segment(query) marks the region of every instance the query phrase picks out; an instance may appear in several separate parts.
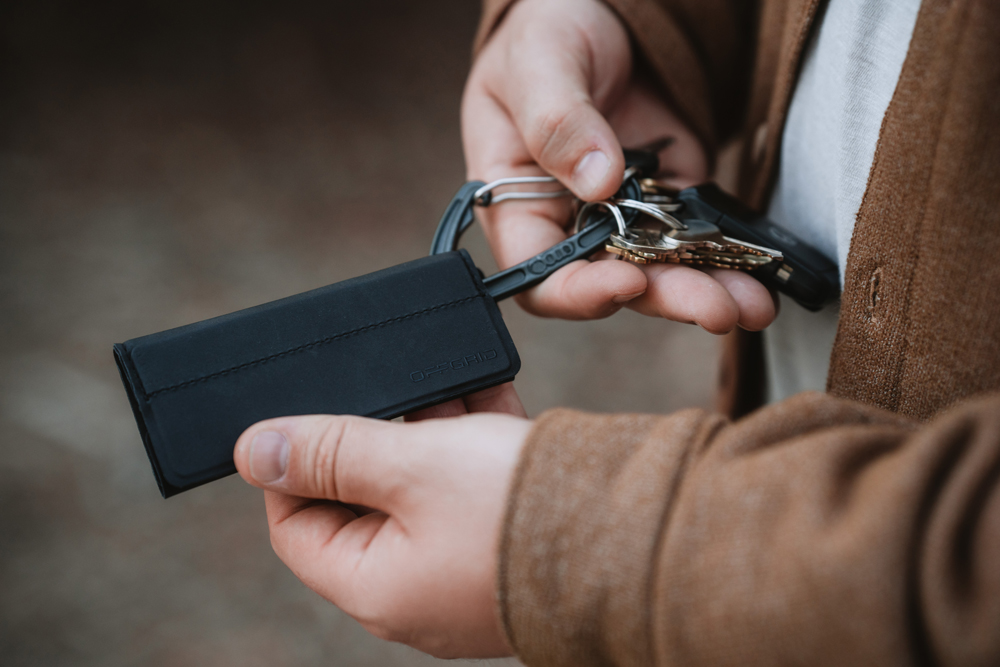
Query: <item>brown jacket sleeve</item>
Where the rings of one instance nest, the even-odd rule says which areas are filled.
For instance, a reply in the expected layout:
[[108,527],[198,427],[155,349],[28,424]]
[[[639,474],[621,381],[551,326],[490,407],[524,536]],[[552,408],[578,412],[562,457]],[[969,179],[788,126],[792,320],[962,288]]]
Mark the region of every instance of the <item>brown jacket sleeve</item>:
[[874,408],[812,392],[764,409],[737,423],[694,409],[667,416],[623,415],[599,416],[559,410],[544,413],[531,433],[514,480],[501,541],[499,580],[500,609],[508,637],[520,658],[529,665],[811,665],[1000,665],[1000,394],[967,402],[925,426]]
[[[751,53],[755,27],[755,2],[747,0],[604,0],[617,13],[631,34],[642,64],[650,69],[675,109],[711,151],[736,130],[743,116],[753,59]],[[481,20],[474,47],[477,54],[515,0],[485,0]]]

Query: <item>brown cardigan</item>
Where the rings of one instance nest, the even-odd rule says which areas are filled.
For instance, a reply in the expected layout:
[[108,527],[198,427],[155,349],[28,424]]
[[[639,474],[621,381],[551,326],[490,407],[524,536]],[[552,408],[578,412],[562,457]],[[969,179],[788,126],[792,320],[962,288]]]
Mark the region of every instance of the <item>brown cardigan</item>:
[[[513,482],[501,543],[497,596],[510,643],[527,665],[918,664],[1000,665],[1000,393],[1000,345],[1000,4],[993,0],[924,0],[894,96],[886,113],[852,241],[826,394],[803,394],[735,421],[694,409],[667,416],[582,414],[559,409],[542,414],[531,434]],[[820,0],[764,0],[751,17],[742,0],[607,0],[631,31],[636,47],[678,109],[710,149],[736,130],[744,136],[741,194],[750,205],[763,209],[773,186],[785,116]],[[740,414],[757,404],[759,345],[746,334],[733,338],[724,366],[725,412]],[[487,1],[477,46],[486,39],[512,0]]]

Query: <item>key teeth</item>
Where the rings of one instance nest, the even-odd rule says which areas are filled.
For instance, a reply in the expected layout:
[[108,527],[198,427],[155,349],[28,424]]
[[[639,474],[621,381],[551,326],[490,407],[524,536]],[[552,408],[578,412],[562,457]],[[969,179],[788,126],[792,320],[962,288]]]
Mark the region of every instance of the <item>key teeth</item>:
[[627,250],[619,248],[609,243],[605,245],[605,250],[611,254],[615,255],[617,259],[629,261],[635,264],[643,265],[651,263],[653,260],[636,255]]
[[693,252],[667,250],[658,254],[637,252],[609,243],[605,245],[605,250],[620,260],[624,260],[639,265],[658,263],[681,264],[695,266],[708,266],[727,269],[749,271],[777,260],[770,256],[752,253],[734,254],[722,254],[701,249]]
[[606,251],[620,259],[643,265],[657,262],[698,266],[709,266],[727,269],[749,271],[776,261],[783,261],[782,254],[775,250],[722,235],[718,228],[705,221],[693,221],[698,223],[694,231],[687,232],[688,239],[683,238],[688,228],[666,232],[654,228],[632,227],[619,234],[612,234],[605,246]]

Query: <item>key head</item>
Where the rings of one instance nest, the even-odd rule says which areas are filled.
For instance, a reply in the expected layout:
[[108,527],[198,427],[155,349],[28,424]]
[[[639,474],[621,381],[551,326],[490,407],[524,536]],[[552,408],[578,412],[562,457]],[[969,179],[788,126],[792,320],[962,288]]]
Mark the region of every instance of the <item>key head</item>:
[[609,244],[629,252],[654,259],[662,254],[674,251],[681,245],[663,234],[662,230],[641,228],[629,228],[627,237],[619,234],[613,234],[609,239]]
[[728,245],[724,236],[717,226],[707,221],[694,218],[684,218],[683,222],[688,228],[683,230],[668,229],[663,233],[676,241],[687,244],[695,244],[705,247],[710,247],[717,250],[722,250]]
[[671,230],[666,233],[676,240],[697,244],[703,248],[726,255],[735,256],[753,255],[778,260],[782,260],[782,254],[773,249],[744,242],[724,235],[716,225],[707,221],[696,218],[684,218],[684,222],[688,227],[684,230]]
[[840,285],[837,264],[801,239],[795,237],[763,216],[751,210],[713,184],[707,183],[680,191],[677,198],[684,206],[683,212],[693,217],[706,218],[716,223],[727,236],[738,239],[743,243],[749,243],[775,250],[783,256],[780,261],[775,260],[761,267],[754,275],[769,288],[784,293],[809,310],[819,310],[838,296]]

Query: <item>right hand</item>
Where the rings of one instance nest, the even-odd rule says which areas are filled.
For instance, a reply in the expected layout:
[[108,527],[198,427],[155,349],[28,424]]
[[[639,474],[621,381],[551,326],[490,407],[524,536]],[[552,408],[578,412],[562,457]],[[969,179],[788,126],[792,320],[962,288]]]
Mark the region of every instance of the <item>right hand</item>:
[[[591,201],[611,196],[620,186],[624,170],[622,143],[634,147],[667,135],[676,138],[660,155],[661,169],[674,187],[686,187],[706,180],[708,159],[700,142],[655,89],[635,73],[628,33],[613,11],[597,0],[520,0],[512,6],[477,58],[467,83],[462,106],[462,128],[469,179],[489,181],[508,176],[552,174],[582,199]],[[714,333],[726,333],[738,325],[754,331],[766,327],[776,316],[776,303],[767,289],[747,274],[719,269],[704,271],[687,266],[656,264],[641,268],[624,261],[580,261],[565,266],[538,286],[516,297],[523,308],[538,315],[578,320],[609,316],[624,304],[644,314],[697,324]],[[500,268],[506,268],[537,254],[566,238],[570,212],[565,199],[507,203],[480,210],[487,239]]]

